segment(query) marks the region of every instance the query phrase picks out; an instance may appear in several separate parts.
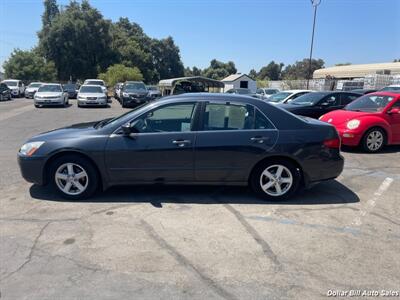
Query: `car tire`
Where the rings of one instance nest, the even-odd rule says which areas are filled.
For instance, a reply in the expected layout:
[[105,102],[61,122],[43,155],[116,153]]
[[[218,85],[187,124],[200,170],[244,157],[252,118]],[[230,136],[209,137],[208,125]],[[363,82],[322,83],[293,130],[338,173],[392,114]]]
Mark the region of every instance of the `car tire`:
[[[93,164],[87,159],[79,155],[69,154],[55,159],[50,166],[49,177],[48,179],[52,187],[64,198],[72,200],[77,200],[86,199],[94,195],[99,186],[99,176],[97,171]],[[78,177],[78,175],[83,177]]]
[[35,108],[39,108],[40,106],[36,104],[34,104]]
[[378,152],[382,150],[386,144],[387,140],[386,132],[381,128],[377,127],[376,127],[369,129],[364,135],[361,141],[361,145],[363,150],[366,152],[370,153],[374,153]]
[[[295,194],[299,187],[301,180],[301,172],[291,161],[283,159],[271,159],[255,167],[250,178],[250,185],[253,191],[264,200],[275,201],[280,201],[288,199]],[[278,174],[280,171],[280,177]]]
[[122,98],[121,103],[122,108],[126,108],[126,105],[124,100]]

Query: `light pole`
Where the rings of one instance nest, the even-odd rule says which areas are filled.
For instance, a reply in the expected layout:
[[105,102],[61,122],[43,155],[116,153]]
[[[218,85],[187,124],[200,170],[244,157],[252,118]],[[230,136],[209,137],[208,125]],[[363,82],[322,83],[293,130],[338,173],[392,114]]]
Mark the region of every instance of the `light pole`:
[[311,45],[310,49],[309,66],[307,80],[307,89],[309,89],[309,82],[311,74],[312,57],[314,38],[315,26],[317,10],[317,6],[321,3],[321,0],[311,0],[312,5],[314,8],[313,27],[312,32]]

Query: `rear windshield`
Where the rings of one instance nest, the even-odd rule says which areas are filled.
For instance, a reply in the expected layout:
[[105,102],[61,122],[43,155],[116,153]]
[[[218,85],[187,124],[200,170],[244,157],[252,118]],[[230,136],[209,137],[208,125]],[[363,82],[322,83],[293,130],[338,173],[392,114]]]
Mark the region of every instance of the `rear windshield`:
[[315,92],[311,92],[304,95],[300,96],[292,101],[291,100],[290,104],[299,105],[312,105],[317,103],[324,97],[330,95],[326,93]]
[[38,90],[38,92],[62,92],[62,90],[60,86],[58,85],[45,85],[41,86]]
[[79,92],[82,93],[102,93],[102,90],[100,86],[83,86],[81,87]]

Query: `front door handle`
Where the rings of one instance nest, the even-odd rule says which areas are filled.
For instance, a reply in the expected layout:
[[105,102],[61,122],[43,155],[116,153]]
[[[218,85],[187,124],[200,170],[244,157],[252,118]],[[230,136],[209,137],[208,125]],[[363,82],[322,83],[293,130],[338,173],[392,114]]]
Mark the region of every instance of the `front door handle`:
[[264,144],[264,141],[269,139],[269,137],[255,136],[257,137],[252,137],[250,140],[253,142],[262,144],[263,142]]
[[191,141],[189,140],[174,140],[171,142],[179,147],[184,147],[186,145],[191,143]]

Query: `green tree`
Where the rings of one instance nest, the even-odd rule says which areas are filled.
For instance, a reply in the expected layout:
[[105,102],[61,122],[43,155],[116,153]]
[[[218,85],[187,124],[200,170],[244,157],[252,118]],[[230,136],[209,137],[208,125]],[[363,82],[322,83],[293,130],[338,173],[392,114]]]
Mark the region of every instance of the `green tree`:
[[312,59],[311,64],[311,71],[310,73],[309,66],[309,58],[305,58],[301,61],[296,61],[295,64],[287,66],[282,73],[283,78],[286,79],[290,80],[295,79],[305,79],[310,78],[311,80],[314,71],[318,69],[320,69],[324,67],[324,61],[321,59]]
[[237,72],[237,70],[235,66],[234,62],[230,61],[226,63],[221,62],[215,59],[214,59],[210,61],[210,66],[202,71],[202,75],[206,77],[218,80],[220,80],[232,74],[238,73]]
[[143,76],[139,69],[136,67],[127,67],[121,64],[117,64],[109,67],[105,73],[103,73],[99,74],[99,78],[105,81],[108,85],[113,86],[118,82],[133,81],[141,81],[143,80]]
[[276,63],[273,61],[271,61],[268,65],[261,68],[258,74],[257,78],[261,80],[280,80],[282,76],[282,71],[284,64],[282,63]]
[[255,69],[251,69],[249,73],[249,76],[254,79],[258,78],[257,77],[257,71]]
[[172,37],[168,37],[160,40],[153,39],[151,49],[152,58],[154,65],[157,77],[157,81],[161,79],[169,78],[180,77],[184,76],[184,67],[181,61],[179,48],[175,44]]
[[338,63],[334,65],[336,66],[347,66],[352,64],[348,62],[344,63]]
[[15,49],[8,60],[4,62],[3,67],[5,71],[5,76],[8,78],[16,78],[22,80],[26,82],[37,81],[52,81],[56,79],[56,71],[54,63],[51,61],[47,61],[42,57],[37,49],[26,51]]
[[83,78],[96,77],[99,72],[106,69],[112,60],[113,56],[109,45],[111,42],[110,30],[111,22],[104,19],[97,9],[91,7],[87,0],[83,0],[81,4],[75,1],[71,1],[64,11],[58,14],[52,18],[50,26],[41,28],[43,29],[39,34],[39,42],[40,48],[45,57],[53,61],[56,66],[59,79],[66,80],[71,76],[74,78]]

